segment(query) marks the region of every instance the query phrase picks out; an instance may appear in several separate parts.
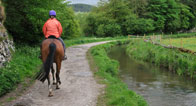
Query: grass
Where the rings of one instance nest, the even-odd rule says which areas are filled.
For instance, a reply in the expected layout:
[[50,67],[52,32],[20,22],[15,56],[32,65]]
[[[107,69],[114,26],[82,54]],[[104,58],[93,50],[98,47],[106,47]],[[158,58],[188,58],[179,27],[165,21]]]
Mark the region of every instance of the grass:
[[97,46],[93,47],[89,50],[89,52],[92,57],[91,63],[94,63],[94,65],[91,64],[91,67],[96,67],[95,75],[99,77],[100,79],[99,81],[102,83],[106,84],[105,93],[106,94],[102,95],[101,96],[98,101],[99,101],[98,105],[102,106],[106,105],[107,106],[147,106],[147,104],[145,100],[140,96],[134,92],[128,89],[127,85],[125,84],[119,79],[118,74],[119,63],[115,60],[110,59],[107,55],[107,53],[110,49],[113,46],[126,43],[126,41],[123,41],[119,42],[114,42]]
[[189,38],[181,38],[169,39],[165,39],[161,42],[166,45],[170,45],[170,42],[172,46],[181,47],[194,51],[196,51],[196,37],[191,37]]

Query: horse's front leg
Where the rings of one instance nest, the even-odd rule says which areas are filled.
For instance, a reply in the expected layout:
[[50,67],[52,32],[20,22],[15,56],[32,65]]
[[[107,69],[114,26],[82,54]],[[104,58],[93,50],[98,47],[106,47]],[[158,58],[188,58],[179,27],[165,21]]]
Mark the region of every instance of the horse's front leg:
[[51,83],[50,79],[52,78],[50,78],[51,76],[50,72],[47,79],[48,81],[48,85],[49,93],[48,97],[52,97],[53,96],[52,91]]
[[51,67],[53,80],[53,85],[56,85],[55,78],[55,74],[54,76],[55,71],[53,65]]
[[60,89],[59,85],[61,84],[60,78],[59,74],[60,76],[61,63],[62,62],[57,62],[56,73],[56,78],[57,82],[56,85],[56,89]]

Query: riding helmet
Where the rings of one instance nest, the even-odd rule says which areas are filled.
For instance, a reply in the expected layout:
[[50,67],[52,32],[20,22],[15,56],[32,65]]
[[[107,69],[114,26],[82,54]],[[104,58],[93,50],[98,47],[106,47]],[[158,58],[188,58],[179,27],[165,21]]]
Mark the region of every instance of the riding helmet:
[[56,16],[56,12],[53,10],[52,9],[49,13],[49,16]]

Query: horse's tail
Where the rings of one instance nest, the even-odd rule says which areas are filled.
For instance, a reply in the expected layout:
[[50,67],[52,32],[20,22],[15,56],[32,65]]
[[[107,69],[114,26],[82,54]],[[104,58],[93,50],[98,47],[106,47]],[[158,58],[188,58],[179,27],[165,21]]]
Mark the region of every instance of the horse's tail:
[[37,80],[39,80],[43,82],[44,82],[49,75],[51,66],[52,66],[54,59],[56,49],[56,45],[53,43],[52,42],[49,46],[49,53],[47,58],[44,64],[44,68],[43,66],[44,70],[44,75],[42,72],[42,77]]

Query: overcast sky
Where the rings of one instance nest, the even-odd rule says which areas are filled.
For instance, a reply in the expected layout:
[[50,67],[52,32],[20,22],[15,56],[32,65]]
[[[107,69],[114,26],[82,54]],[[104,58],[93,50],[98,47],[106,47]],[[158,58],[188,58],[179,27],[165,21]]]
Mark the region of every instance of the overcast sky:
[[93,5],[97,5],[97,2],[100,0],[65,0],[67,1],[71,1],[72,4],[80,3]]

